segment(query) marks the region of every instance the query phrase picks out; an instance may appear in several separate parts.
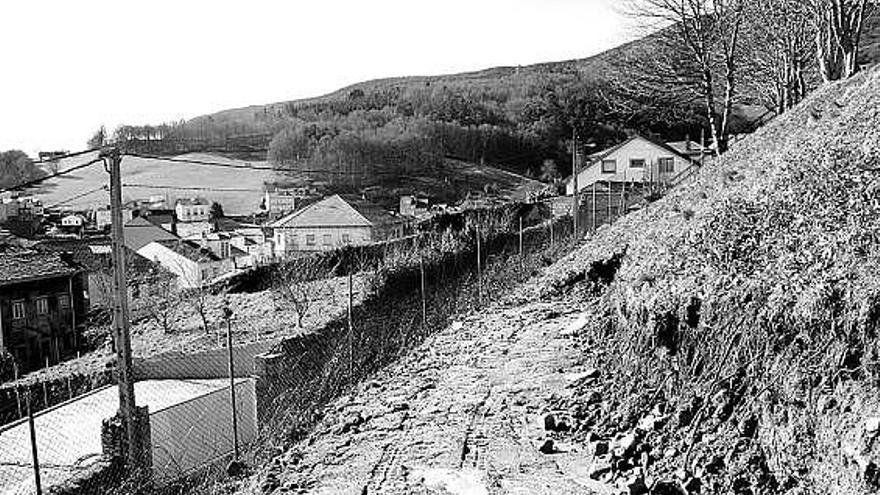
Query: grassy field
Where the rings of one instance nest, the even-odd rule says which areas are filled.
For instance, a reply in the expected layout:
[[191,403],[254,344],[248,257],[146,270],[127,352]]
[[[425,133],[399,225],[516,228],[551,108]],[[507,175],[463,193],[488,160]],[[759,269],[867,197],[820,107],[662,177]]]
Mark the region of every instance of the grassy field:
[[[146,198],[157,195],[166,196],[172,204],[175,199],[197,195],[222,204],[227,215],[245,215],[258,212],[261,200],[263,182],[276,180],[275,172],[268,170],[247,170],[206,166],[159,160],[151,160],[125,156],[122,163],[123,181],[123,196],[125,200]],[[43,200],[45,206],[52,206],[101,187],[109,182],[109,176],[100,163],[68,175],[48,181],[44,187],[33,192]],[[63,204],[75,210],[107,205],[109,201],[108,192],[100,190]],[[188,154],[177,158],[245,165],[266,166],[266,162],[244,162],[213,155],[199,154]],[[59,166],[60,171],[92,159],[94,155],[87,155],[63,161]],[[145,184],[151,187],[137,187]]]

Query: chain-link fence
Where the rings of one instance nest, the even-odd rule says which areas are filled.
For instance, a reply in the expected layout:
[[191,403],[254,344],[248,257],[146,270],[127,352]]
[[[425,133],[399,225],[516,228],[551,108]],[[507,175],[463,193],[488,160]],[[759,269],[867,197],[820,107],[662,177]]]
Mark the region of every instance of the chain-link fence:
[[449,325],[454,315],[485,307],[571,249],[573,237],[571,217],[554,217],[545,205],[516,205],[438,217],[422,225],[419,235],[392,242],[344,249],[281,261],[245,272],[217,286],[174,290],[160,284],[133,297],[131,329],[137,403],[141,408],[137,424],[142,449],[138,474],[122,468],[120,454],[127,447],[119,424],[113,339],[108,321],[96,318],[81,340],[84,344],[79,357],[0,386],[0,494],[57,493],[211,492],[212,481],[243,472],[302,436],[319,417],[321,406],[353,385],[420,344],[433,333]]

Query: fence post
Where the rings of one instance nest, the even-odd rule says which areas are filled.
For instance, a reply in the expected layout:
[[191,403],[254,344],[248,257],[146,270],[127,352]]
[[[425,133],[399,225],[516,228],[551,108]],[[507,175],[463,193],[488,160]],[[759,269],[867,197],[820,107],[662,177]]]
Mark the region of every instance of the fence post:
[[237,410],[235,386],[234,358],[233,353],[233,345],[231,319],[234,313],[227,304],[224,308],[224,315],[226,319],[227,326],[226,339],[228,354],[228,366],[230,386],[231,414],[233,438],[233,446],[234,460],[236,463],[239,459],[238,427],[237,424]]
[[353,295],[353,279],[352,268],[349,266],[348,283],[347,321],[348,323],[348,343],[349,365],[349,379],[353,384],[353,324],[352,317]]
[[597,200],[596,181],[592,185],[592,203],[591,226],[591,231],[594,233],[597,227],[596,216],[597,204]]
[[519,254],[521,258],[523,255],[523,220],[521,215],[519,218]]
[[611,224],[613,220],[612,219],[613,212],[612,211],[612,199],[613,197],[612,193],[613,183],[609,178],[608,183],[607,208],[607,219],[609,224]]
[[420,244],[419,251],[420,284],[420,291],[422,306],[422,329],[424,335],[427,331],[427,322],[426,299],[426,285],[423,253]]
[[481,269],[482,271],[481,262],[481,247],[480,230],[478,225],[476,231],[476,259],[477,265],[478,299],[478,305],[482,306],[482,282]]
[[554,218],[551,217],[550,222],[549,228],[550,236],[550,245],[552,249],[554,245],[554,226],[553,228],[554,222]]
[[[24,417],[24,413],[22,407],[19,387],[18,383],[15,387],[15,391],[17,406],[18,417],[19,419]],[[13,365],[15,382],[17,383],[19,379],[19,371],[17,363],[13,359]]]
[[31,406],[30,393],[28,393],[25,400],[27,409],[30,437],[35,485],[37,495],[42,495],[42,491],[41,480],[35,429],[33,412]]

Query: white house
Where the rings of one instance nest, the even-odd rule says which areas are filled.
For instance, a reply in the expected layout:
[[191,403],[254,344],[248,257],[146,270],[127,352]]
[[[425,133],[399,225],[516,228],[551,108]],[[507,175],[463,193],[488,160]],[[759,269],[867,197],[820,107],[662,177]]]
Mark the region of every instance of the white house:
[[179,239],[154,241],[140,248],[137,253],[151,261],[157,263],[177,276],[179,287],[185,289],[200,287],[234,271],[234,265],[232,259],[221,259],[211,251],[191,241]]
[[189,198],[176,201],[175,212],[179,222],[207,222],[210,217],[210,202],[203,198]]
[[358,196],[347,196],[333,195],[307,206],[268,225],[274,230],[274,246],[276,256],[282,257],[293,252],[302,251],[323,251],[336,249],[342,246],[367,244],[402,237],[406,232],[409,222],[388,212]]
[[[640,135],[635,135],[623,143],[599,153],[588,156],[586,165],[578,174],[578,190],[583,191],[597,183],[609,181],[614,182],[643,182],[666,183],[691,167],[699,164],[669,144],[652,140]],[[566,192],[570,196],[574,191],[573,181],[570,177],[567,184]]]
[[62,227],[71,228],[81,228],[86,224],[86,220],[83,215],[79,214],[70,214],[65,216],[61,219],[61,223]]

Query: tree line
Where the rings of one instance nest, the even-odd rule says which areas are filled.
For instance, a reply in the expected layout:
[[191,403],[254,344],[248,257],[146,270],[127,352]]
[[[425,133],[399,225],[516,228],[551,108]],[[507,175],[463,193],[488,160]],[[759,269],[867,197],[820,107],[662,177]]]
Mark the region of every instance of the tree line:
[[821,82],[830,82],[850,77],[857,73],[861,36],[866,21],[876,8],[876,3],[868,0],[628,0],[626,10],[645,25],[659,27],[653,49],[630,54],[621,61],[615,82],[622,92],[668,105],[702,103],[707,125],[720,152],[727,150],[733,112],[737,104],[761,104],[777,114],[783,113],[798,103]]

